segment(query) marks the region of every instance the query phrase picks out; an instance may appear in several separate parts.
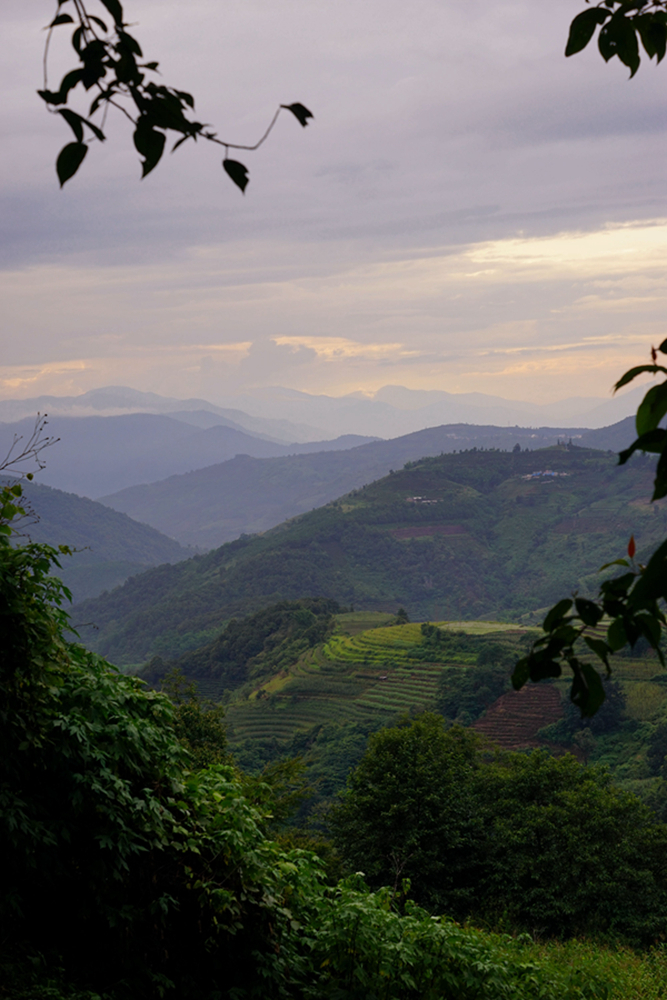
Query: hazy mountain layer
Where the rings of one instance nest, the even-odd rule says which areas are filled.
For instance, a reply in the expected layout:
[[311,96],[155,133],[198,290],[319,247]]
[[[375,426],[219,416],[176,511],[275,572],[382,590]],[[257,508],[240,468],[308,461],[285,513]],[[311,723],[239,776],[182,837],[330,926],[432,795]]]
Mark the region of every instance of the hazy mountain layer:
[[624,553],[631,532],[637,538],[641,557],[667,530],[665,504],[650,505],[652,462],[639,458],[626,467],[617,467],[615,456],[585,449],[563,447],[522,453],[474,452],[425,459],[260,536],[243,538],[180,564],[151,570],[108,595],[77,607],[77,618],[100,625],[85,641],[119,663],[138,663],[157,653],[171,659],[214,638],[228,619],[280,600],[321,595],[358,608],[394,611],[402,604],[414,620],[436,620],[502,617],[511,620],[545,606],[578,586],[582,592],[597,584],[597,568]]
[[314,428],[284,420],[252,416],[236,408],[225,408],[201,399],[179,399],[119,386],[107,386],[75,396],[64,397],[44,395],[26,399],[0,401],[0,421],[13,422],[33,417],[38,413],[63,416],[122,415],[140,412],[144,413],[181,415],[185,413],[206,412],[209,416],[216,415],[219,423],[284,443],[309,441],[326,436]]
[[187,558],[191,553],[176,542],[150,527],[89,499],[33,483],[23,482],[24,499],[35,516],[30,516],[19,526],[23,535],[34,541],[67,545],[78,550],[73,556],[62,556],[62,570],[58,574],[72,592],[75,601],[95,596],[120,585],[130,576],[143,572],[146,568],[164,563],[173,563]]
[[[47,464],[39,480],[57,488],[95,498],[135,484],[145,483],[228,460],[239,453],[265,458],[318,449],[351,447],[373,439],[351,435],[337,441],[288,445],[258,437],[243,430],[218,423],[215,415],[210,416],[204,411],[193,411],[178,417],[143,413],[114,416],[49,417],[47,432],[61,439],[43,454]],[[28,438],[34,425],[34,418],[28,418],[17,423],[0,425],[0,456],[5,454],[16,434]]]
[[264,531],[289,518],[320,506],[401,466],[407,461],[473,447],[511,450],[516,444],[531,449],[553,445],[559,440],[568,440],[602,449],[620,450],[632,440],[632,419],[628,419],[617,425],[596,431],[557,429],[506,428],[451,425],[428,429],[388,441],[378,441],[346,451],[294,456],[267,460],[240,456],[222,464],[148,485],[132,487],[114,495],[102,497],[102,502],[139,520],[148,523],[185,544],[211,548],[240,536]]

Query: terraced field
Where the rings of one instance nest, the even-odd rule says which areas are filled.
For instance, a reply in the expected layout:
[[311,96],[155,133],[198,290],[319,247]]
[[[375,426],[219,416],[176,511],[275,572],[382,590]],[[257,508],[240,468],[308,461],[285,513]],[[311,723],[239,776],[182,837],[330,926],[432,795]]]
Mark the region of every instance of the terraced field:
[[[329,722],[356,722],[371,718],[388,722],[402,712],[433,708],[437,685],[444,665],[465,670],[474,666],[475,655],[460,655],[456,658],[424,646],[420,624],[386,625],[390,617],[383,613],[356,612],[339,616],[339,631],[325,645],[307,653],[290,669],[265,681],[245,700],[232,701],[227,710],[232,742],[250,739],[289,739],[298,731]],[[493,622],[438,622],[440,628],[472,635],[523,634],[516,626]]]
[[[391,624],[396,619],[382,612],[355,612],[338,616],[338,630],[326,644],[308,652],[289,669],[264,680],[250,695],[232,700],[227,709],[231,743],[250,741],[287,741],[300,732],[331,723],[390,723],[402,712],[434,708],[437,686],[443,670],[475,670],[475,653],[448,653],[447,647],[432,649],[426,647],[419,623]],[[509,750],[552,745],[539,731],[562,717],[569,693],[569,680],[565,678],[551,685],[529,686],[519,693],[508,692],[496,701],[474,725],[485,738]],[[618,659],[613,664],[613,676],[623,689],[631,725],[652,726],[667,713],[667,674],[654,659]],[[489,638],[518,638],[530,630],[510,624],[488,621],[450,621],[434,623],[445,631]],[[633,750],[623,768],[629,777],[641,778],[645,769],[645,749]],[[599,742],[600,759],[608,763],[605,745]]]

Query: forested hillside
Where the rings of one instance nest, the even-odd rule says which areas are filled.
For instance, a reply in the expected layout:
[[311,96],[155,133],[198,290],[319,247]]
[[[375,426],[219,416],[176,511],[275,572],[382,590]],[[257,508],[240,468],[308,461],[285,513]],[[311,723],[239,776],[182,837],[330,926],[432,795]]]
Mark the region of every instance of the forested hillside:
[[563,446],[536,452],[465,452],[409,463],[404,469],[259,536],[243,538],[173,567],[165,565],[140,576],[112,593],[77,607],[77,618],[98,624],[85,640],[120,664],[138,664],[157,654],[171,659],[214,638],[226,621],[280,600],[320,596],[365,609],[394,611],[402,604],[414,620],[437,620],[497,617],[511,620],[530,615],[576,585],[585,591],[596,584],[598,567],[620,555],[633,531],[641,553],[656,543],[665,529],[664,504],[650,504],[651,464],[638,457],[629,467],[618,468],[614,455]]
[[204,548],[216,547],[241,535],[265,531],[287,519],[320,506],[401,467],[408,461],[475,448],[511,451],[517,444],[523,449],[537,449],[572,440],[576,444],[603,450],[619,450],[629,444],[633,431],[632,420],[628,419],[610,427],[592,431],[571,429],[479,426],[460,424],[438,426],[386,441],[378,441],[356,447],[348,440],[345,450],[325,451],[320,447],[316,454],[303,454],[317,446],[301,446],[300,453],[273,459],[257,458],[244,454],[222,463],[157,482],[135,486],[101,498],[104,503],[156,528],[186,544]]
[[24,499],[35,516],[27,516],[19,526],[23,536],[53,545],[67,545],[77,551],[70,557],[63,557],[59,576],[72,592],[74,601],[92,597],[118,586],[130,576],[143,572],[146,568],[166,563],[175,563],[186,559],[191,553],[177,542],[149,526],[94,501],[32,482],[23,482]]

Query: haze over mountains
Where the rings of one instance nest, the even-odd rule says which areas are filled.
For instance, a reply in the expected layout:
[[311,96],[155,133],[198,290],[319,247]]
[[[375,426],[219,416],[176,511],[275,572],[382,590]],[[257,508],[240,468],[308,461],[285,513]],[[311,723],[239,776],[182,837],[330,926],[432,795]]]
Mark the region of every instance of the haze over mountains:
[[[217,415],[201,410],[178,415],[164,415],[145,413],[130,413],[112,416],[49,416],[47,432],[60,440],[45,452],[46,467],[40,474],[40,482],[67,491],[94,498],[137,484],[151,482],[227,460],[240,453],[260,458],[323,450],[347,448],[373,440],[360,435],[347,435],[331,441],[285,444],[218,422]],[[29,437],[35,421],[32,416],[10,424],[0,424],[0,454],[5,455],[14,436]]]
[[[544,404],[510,400],[481,393],[450,393],[434,390],[416,390],[390,385],[368,394],[354,393],[337,397],[311,394],[283,387],[264,388],[232,397],[224,407],[201,399],[175,399],[124,387],[108,386],[71,397],[42,396],[29,399],[0,401],[0,422],[14,422],[41,412],[63,416],[119,415],[138,412],[170,415],[202,427],[213,426],[212,414],[219,424],[284,443],[324,440],[351,433],[389,438],[448,423],[467,423],[485,425],[542,427],[546,426],[599,428],[619,421],[636,410],[642,389],[631,390],[612,398],[574,397]],[[187,414],[203,412],[210,416],[193,418]]]

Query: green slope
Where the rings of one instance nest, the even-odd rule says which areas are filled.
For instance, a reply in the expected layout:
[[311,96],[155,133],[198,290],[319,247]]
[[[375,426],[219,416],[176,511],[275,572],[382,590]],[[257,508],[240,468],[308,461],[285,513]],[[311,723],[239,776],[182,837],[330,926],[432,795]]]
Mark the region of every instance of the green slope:
[[[404,469],[259,536],[246,537],[176,566],[163,566],[135,578],[116,591],[77,607],[77,618],[100,626],[84,640],[119,664],[141,663],[156,653],[171,659],[214,638],[226,621],[280,600],[321,595],[366,610],[394,612],[402,604],[413,619],[436,620],[499,618],[510,621],[544,607],[576,586],[585,591],[596,584],[597,567],[621,554],[632,532],[638,540],[640,557],[667,532],[664,504],[650,505],[651,463],[641,458],[620,469],[613,455],[582,449],[561,447],[527,453],[465,452],[409,463]],[[559,475],[530,475],[549,470]]]
[[22,486],[28,510],[32,512],[19,528],[23,534],[34,541],[67,545],[77,550],[72,557],[62,557],[62,571],[58,574],[72,592],[74,600],[82,600],[119,586],[129,577],[141,573],[150,567],[166,563],[174,563],[187,558],[190,553],[177,542],[153,528],[92,500],[35,483],[24,482]]
[[244,453],[228,461],[160,481],[131,487],[101,499],[104,503],[183,542],[204,549],[216,547],[241,535],[265,531],[288,519],[323,505],[348,492],[422,457],[475,448],[511,450],[517,445],[531,450],[555,445],[559,440],[573,439],[577,445],[619,451],[632,441],[634,427],[632,418],[596,431],[549,428],[500,427],[454,424],[433,427],[390,440],[375,442],[345,450],[290,455],[278,458],[254,458]]

